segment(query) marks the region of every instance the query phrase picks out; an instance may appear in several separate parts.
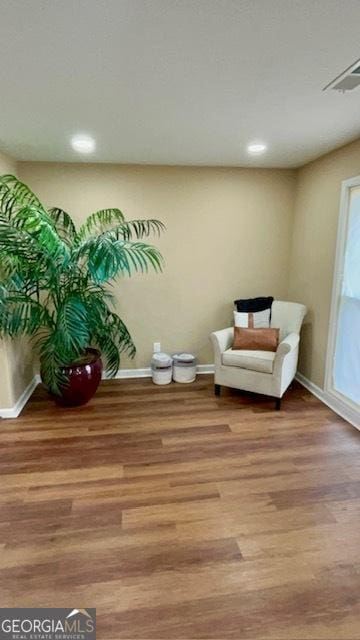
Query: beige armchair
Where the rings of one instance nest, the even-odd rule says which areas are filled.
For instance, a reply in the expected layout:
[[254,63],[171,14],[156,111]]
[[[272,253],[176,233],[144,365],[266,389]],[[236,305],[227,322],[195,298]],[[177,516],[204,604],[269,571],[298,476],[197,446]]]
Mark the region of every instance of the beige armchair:
[[281,398],[296,374],[298,358],[299,335],[303,319],[306,313],[306,306],[297,303],[278,301],[274,301],[272,306],[271,327],[280,328],[280,341],[277,352],[241,350],[232,350],[234,328],[231,327],[211,333],[211,338],[214,350],[215,362],[215,394],[220,395],[221,386],[230,387],[273,397],[276,402],[275,406],[278,411],[281,405]]

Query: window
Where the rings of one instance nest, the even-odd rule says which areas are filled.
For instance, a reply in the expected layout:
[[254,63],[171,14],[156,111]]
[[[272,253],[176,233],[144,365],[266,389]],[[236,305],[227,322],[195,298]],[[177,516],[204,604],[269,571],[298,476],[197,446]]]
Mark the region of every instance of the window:
[[342,406],[346,414],[347,409],[351,411],[351,421],[360,424],[360,176],[343,182],[341,200],[332,302],[330,320],[326,380],[326,391]]
[[351,188],[349,207],[348,221],[344,257],[344,263],[340,294],[336,339],[335,346],[333,379],[334,388],[360,406],[360,188]]

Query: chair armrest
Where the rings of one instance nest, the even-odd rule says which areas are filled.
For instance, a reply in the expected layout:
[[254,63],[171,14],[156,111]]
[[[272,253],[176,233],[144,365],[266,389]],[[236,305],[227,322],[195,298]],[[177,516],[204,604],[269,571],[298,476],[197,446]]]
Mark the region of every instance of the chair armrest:
[[283,365],[285,357],[293,352],[297,361],[297,355],[294,354],[297,350],[300,338],[299,334],[291,333],[279,343],[275,356],[274,365],[274,374],[276,375],[281,372]]
[[278,346],[275,356],[273,374],[278,386],[278,393],[273,394],[277,397],[281,397],[294,377],[296,373],[298,357],[298,348],[300,337],[298,333],[291,333],[282,340]]
[[230,348],[233,342],[234,328],[230,327],[225,329],[211,333],[210,337],[213,345],[215,356],[215,360],[221,360],[221,354],[225,351]]
[[297,347],[299,343],[300,336],[296,333],[291,333],[279,343],[276,353],[276,358],[278,357],[282,358]]

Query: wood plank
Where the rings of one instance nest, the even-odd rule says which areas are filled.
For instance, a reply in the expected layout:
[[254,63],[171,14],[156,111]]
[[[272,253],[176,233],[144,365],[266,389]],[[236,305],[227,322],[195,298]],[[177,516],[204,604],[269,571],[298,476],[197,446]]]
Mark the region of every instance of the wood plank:
[[37,389],[21,417],[0,422],[0,593],[2,606],[85,606],[98,608],[98,637],[102,640],[158,639],[315,640],[355,640],[360,637],[360,565],[358,554],[360,539],[360,434],[296,383],[284,397],[282,411],[275,412],[271,401],[227,389],[215,398],[212,376],[200,376],[194,384],[156,387],[148,380],[103,381],[98,394],[88,406],[68,410],[53,405],[42,388]]

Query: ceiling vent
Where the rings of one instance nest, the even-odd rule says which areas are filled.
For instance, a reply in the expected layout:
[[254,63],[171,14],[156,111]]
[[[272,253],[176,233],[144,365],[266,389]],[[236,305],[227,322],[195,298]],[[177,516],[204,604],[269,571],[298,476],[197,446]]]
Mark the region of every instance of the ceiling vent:
[[358,60],[340,74],[333,80],[325,86],[323,90],[333,89],[339,91],[343,93],[354,89],[360,85],[360,60]]

